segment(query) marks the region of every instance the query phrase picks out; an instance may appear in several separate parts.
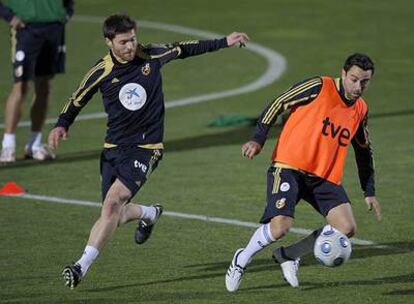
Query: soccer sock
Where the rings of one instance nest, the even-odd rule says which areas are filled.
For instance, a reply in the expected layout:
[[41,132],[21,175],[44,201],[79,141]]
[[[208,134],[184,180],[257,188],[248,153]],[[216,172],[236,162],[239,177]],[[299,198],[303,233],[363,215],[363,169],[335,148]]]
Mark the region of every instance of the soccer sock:
[[313,251],[314,244],[317,238],[325,227],[321,227],[311,233],[311,234],[295,243],[289,246],[285,247],[279,247],[273,251],[273,256],[280,264],[289,260],[294,260]]
[[247,266],[250,262],[254,255],[263,249],[267,246],[275,241],[271,233],[270,228],[270,223],[261,226],[257,229],[251,238],[249,242],[242,252],[239,255],[237,259],[237,264],[243,268]]
[[39,148],[41,146],[41,142],[42,134],[41,132],[32,132],[29,137],[27,142],[26,147],[31,149],[35,148]]
[[82,276],[85,276],[87,271],[90,266],[94,261],[97,257],[99,253],[99,251],[95,248],[91,246],[87,245],[82,256],[76,263],[77,265],[78,263],[81,267],[82,272]]
[[3,148],[15,148],[16,144],[16,138],[15,134],[9,133],[4,133],[2,144]]
[[151,222],[155,219],[156,215],[156,208],[153,206],[146,206],[140,205],[141,211],[141,215],[140,220],[150,220]]

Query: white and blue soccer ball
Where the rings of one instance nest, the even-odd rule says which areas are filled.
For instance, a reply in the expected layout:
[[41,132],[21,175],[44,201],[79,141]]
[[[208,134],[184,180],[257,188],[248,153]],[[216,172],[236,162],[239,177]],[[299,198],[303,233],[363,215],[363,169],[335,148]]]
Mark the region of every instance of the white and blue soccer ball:
[[321,233],[316,240],[314,247],[314,255],[318,262],[323,265],[329,267],[336,267],[341,265],[348,261],[351,255],[352,250],[351,243],[347,236],[342,233],[336,229],[329,225],[326,225]]

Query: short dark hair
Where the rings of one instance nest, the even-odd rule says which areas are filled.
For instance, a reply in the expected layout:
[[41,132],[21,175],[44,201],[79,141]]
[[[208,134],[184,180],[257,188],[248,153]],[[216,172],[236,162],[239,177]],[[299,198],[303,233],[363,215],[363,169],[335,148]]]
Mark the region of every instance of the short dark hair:
[[373,75],[375,70],[373,61],[370,58],[370,57],[364,54],[358,53],[354,53],[347,58],[344,64],[343,69],[344,69],[346,73],[352,66],[357,66],[365,71],[371,70]]
[[112,40],[116,35],[117,34],[122,33],[126,33],[134,29],[136,29],[136,23],[132,18],[127,15],[122,13],[118,13],[110,16],[105,19],[103,26],[103,33],[104,37],[109,39]]

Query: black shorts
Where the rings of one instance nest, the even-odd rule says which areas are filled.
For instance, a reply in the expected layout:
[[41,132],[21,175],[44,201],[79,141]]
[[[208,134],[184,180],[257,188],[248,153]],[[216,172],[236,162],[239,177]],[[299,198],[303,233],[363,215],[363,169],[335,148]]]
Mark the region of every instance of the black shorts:
[[63,73],[65,69],[65,54],[66,50],[65,43],[65,25],[60,22],[52,22],[48,23],[27,23],[25,27],[17,30],[11,30],[12,59],[13,67],[13,76],[15,82],[30,80],[37,76],[52,76],[58,73]]
[[158,149],[146,149],[135,146],[119,146],[117,147],[104,149],[101,155],[100,165],[102,189],[102,198],[104,200],[109,189],[117,178],[131,191],[133,197],[145,183],[162,158],[162,150]]
[[269,168],[267,175],[267,205],[260,221],[262,223],[268,223],[274,217],[280,215],[289,216],[293,218],[296,205],[302,198],[314,207],[315,210],[325,217],[331,209],[341,204],[350,202],[350,201],[343,187],[316,176],[297,170],[281,168],[273,166]]

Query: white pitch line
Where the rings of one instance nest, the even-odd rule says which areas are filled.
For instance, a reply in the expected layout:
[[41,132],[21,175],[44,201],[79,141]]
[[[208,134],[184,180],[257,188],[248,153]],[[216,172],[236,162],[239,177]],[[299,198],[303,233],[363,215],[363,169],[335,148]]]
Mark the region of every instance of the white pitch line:
[[[280,54],[271,49],[255,43],[249,42],[245,49],[265,58],[267,62],[267,68],[264,74],[251,83],[237,88],[223,91],[189,97],[170,101],[165,103],[165,108],[171,108],[209,101],[249,93],[260,89],[269,85],[281,77],[286,68],[286,59]],[[224,36],[220,34],[186,27],[177,25],[157,22],[147,21],[138,21],[138,26],[141,27],[178,33],[207,39],[211,39]],[[105,17],[91,16],[85,16],[79,15],[74,17],[72,21],[102,24]],[[103,111],[89,114],[82,114],[77,117],[76,121],[106,118],[108,116]],[[30,121],[19,122],[18,127],[27,127],[31,125]],[[46,120],[46,124],[52,124],[56,122],[57,118],[51,118]],[[0,124],[0,129],[4,129],[4,124]]]
[[[193,214],[169,211],[164,211],[162,215],[170,216],[170,217],[187,219],[231,225],[242,227],[257,228],[260,224],[257,223],[224,218]],[[101,203],[80,200],[68,199],[60,197],[49,196],[30,194],[26,193],[21,195],[11,195],[7,197],[14,197],[23,199],[66,204],[94,207],[101,208]],[[290,232],[302,235],[308,235],[313,231],[305,228],[291,227]],[[372,241],[354,238],[350,239],[353,244],[360,245],[374,245],[376,244]],[[375,246],[379,248],[383,248],[385,246]]]

